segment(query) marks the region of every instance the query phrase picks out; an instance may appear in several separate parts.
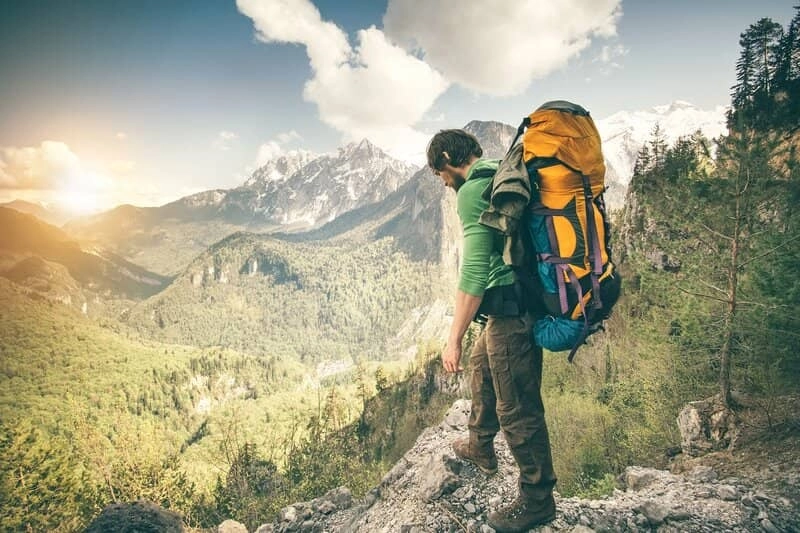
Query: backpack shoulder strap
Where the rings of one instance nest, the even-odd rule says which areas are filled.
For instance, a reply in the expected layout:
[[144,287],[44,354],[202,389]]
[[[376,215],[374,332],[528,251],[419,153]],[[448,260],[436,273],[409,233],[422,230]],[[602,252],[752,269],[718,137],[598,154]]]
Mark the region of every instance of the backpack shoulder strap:
[[496,173],[496,169],[485,168],[483,169],[477,170],[473,172],[469,179],[479,179],[489,177],[493,177]]

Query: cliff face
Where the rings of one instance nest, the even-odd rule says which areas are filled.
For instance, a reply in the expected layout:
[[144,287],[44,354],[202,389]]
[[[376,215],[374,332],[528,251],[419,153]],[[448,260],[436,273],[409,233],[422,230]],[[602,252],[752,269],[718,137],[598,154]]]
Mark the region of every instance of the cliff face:
[[[732,473],[730,466],[736,461],[727,462],[714,455],[704,462],[690,460],[673,463],[676,473],[637,466],[628,467],[617,479],[618,488],[602,499],[556,498],[558,511],[555,521],[537,531],[589,532],[594,531],[707,531],[797,531],[800,526],[800,509],[797,498],[800,458],[785,450],[774,454],[761,454],[749,467]],[[325,531],[402,532],[493,531],[485,522],[488,512],[514,498],[516,493],[517,469],[502,434],[496,440],[500,472],[488,478],[474,467],[455,458],[449,442],[465,432],[469,413],[469,401],[460,399],[453,405],[439,425],[425,430],[410,449],[363,500],[354,500],[345,488],[340,488],[310,502],[298,503],[283,509],[275,522],[261,526],[257,531]]]

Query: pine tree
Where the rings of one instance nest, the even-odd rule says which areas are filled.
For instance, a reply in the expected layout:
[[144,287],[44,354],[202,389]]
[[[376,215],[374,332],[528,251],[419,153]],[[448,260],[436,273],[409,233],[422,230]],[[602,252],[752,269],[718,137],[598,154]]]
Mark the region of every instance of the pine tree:
[[782,66],[784,70],[785,81],[800,80],[800,5],[793,7],[796,11],[795,15],[789,24],[781,44]]
[[753,44],[749,35],[742,33],[739,43],[742,48],[739,59],[736,64],[737,79],[737,83],[733,88],[732,98],[734,107],[738,109],[744,108],[752,99],[754,93],[755,77],[755,64]]
[[773,94],[772,85],[780,59],[780,45],[783,32],[781,25],[768,18],[763,18],[749,27],[741,37],[752,45],[755,79],[755,92],[769,97]]
[[665,134],[659,123],[656,123],[651,133],[651,138],[649,142],[649,149],[651,156],[651,170],[662,170],[664,165],[666,154],[668,147]]
[[649,171],[651,164],[651,155],[647,144],[644,144],[639,151],[633,168],[633,177],[642,177]]

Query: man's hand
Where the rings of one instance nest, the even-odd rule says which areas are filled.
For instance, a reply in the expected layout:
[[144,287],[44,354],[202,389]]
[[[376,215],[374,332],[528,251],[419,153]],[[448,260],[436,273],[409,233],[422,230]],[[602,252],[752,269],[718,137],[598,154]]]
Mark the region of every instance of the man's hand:
[[448,372],[458,372],[463,371],[459,364],[462,353],[462,341],[472,319],[475,315],[479,307],[482,300],[482,296],[473,296],[458,290],[456,293],[454,315],[447,344],[442,355],[443,367]]
[[451,373],[454,372],[460,372],[464,369],[459,365],[462,352],[461,342],[448,342],[442,355],[442,359],[444,370]]

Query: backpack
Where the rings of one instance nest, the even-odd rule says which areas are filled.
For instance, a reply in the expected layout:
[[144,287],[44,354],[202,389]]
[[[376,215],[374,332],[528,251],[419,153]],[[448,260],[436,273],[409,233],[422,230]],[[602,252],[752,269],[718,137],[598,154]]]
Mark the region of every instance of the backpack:
[[522,157],[530,179],[531,197],[520,230],[536,261],[531,261],[525,272],[517,271],[521,281],[531,289],[544,316],[535,321],[533,330],[534,342],[551,351],[571,350],[567,360],[571,362],[579,346],[583,344],[588,336],[603,328],[603,320],[607,319],[620,294],[621,280],[612,261],[609,238],[610,226],[603,199],[605,167],[600,138],[589,112],[580,106],[564,101],[552,101],[544,104],[523,120],[509,150],[509,154],[522,135]]

